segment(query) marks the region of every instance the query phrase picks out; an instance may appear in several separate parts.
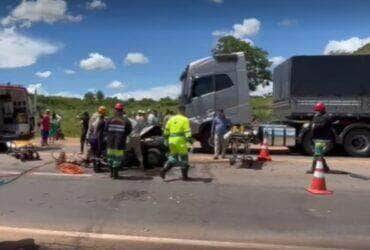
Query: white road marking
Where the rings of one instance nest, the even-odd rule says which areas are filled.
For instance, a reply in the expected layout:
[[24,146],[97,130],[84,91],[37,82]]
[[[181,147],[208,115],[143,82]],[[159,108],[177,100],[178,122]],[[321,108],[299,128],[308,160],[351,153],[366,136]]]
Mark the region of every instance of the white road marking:
[[[58,237],[66,238],[64,237],[69,237],[79,239],[101,240],[116,241],[126,241],[142,243],[171,244],[186,246],[213,247],[235,248],[240,249],[252,248],[259,249],[309,249],[309,248],[302,246],[285,245],[279,244],[256,243],[221,241],[184,239],[176,238],[156,237],[136,236],[116,234],[95,233],[71,231],[61,231],[32,228],[24,228],[0,226],[0,234],[6,234],[19,235],[19,237],[25,237],[25,235],[29,235],[37,241],[37,236]],[[56,242],[54,238],[52,242]]]
[[[27,174],[27,175],[42,176],[56,176],[71,177],[69,176],[78,177],[91,177],[94,175],[90,174],[68,174],[62,173],[44,172],[32,172]],[[20,171],[0,171],[0,177],[3,175],[17,175],[23,173]]]

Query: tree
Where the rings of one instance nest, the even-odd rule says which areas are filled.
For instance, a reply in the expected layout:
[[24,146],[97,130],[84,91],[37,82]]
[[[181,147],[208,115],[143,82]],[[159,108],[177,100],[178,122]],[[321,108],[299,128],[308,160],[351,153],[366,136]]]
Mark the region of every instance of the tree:
[[271,73],[269,69],[271,63],[268,59],[268,53],[260,48],[253,46],[246,42],[242,40],[236,38],[232,36],[226,36],[220,38],[216,46],[212,51],[213,55],[218,54],[228,54],[236,52],[244,52],[247,63],[247,68],[249,83],[249,87],[252,91],[256,90],[257,86],[260,85],[267,86],[271,80]]
[[104,100],[105,96],[103,92],[100,90],[98,90],[95,95],[96,99],[99,101],[100,101]]
[[95,96],[93,92],[89,91],[90,92],[85,93],[84,98],[85,101],[91,102],[95,100]]

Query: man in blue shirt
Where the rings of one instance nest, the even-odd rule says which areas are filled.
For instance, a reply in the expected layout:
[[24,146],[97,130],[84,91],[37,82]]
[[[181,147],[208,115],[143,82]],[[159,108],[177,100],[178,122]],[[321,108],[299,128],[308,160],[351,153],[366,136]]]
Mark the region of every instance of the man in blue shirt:
[[224,135],[227,133],[230,128],[231,124],[229,120],[230,119],[227,119],[222,109],[220,109],[214,118],[212,124],[211,131],[211,135],[214,136],[214,159],[218,159],[220,152],[222,156],[222,158],[225,158],[225,156],[227,145],[227,141],[228,140],[224,139]]

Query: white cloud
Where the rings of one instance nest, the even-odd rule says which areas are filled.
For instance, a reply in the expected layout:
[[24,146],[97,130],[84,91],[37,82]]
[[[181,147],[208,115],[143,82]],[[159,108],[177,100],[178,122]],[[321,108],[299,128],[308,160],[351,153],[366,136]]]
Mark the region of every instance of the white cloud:
[[126,65],[141,64],[145,64],[149,63],[149,59],[141,53],[140,53],[134,52],[136,53],[128,53],[125,58],[124,61],[124,62]]
[[250,95],[253,96],[265,96],[271,94],[273,91],[273,82],[270,82],[269,85],[264,86],[260,85],[258,85],[256,91],[251,92]]
[[107,88],[114,89],[121,89],[126,85],[122,82],[117,80],[115,80],[113,81],[107,85]]
[[27,88],[28,92],[34,94],[35,92],[39,95],[50,96],[57,96],[64,97],[77,98],[82,99],[82,95],[69,92],[70,91],[64,91],[56,93],[50,93],[47,91],[45,89],[42,83],[37,83],[35,84],[29,84]]
[[40,22],[44,22],[50,24],[60,21],[64,21],[77,22],[82,20],[82,15],[73,16],[68,13],[68,9],[67,4],[65,0],[37,0],[33,1],[27,0],[23,0],[20,4],[15,7],[6,17],[1,20],[2,25],[7,26],[18,24],[22,27],[30,27],[34,23]]
[[0,68],[12,68],[23,67],[31,65],[35,63],[41,56],[53,54],[57,52],[59,48],[57,46],[44,41],[39,40],[27,37],[16,32],[14,28],[0,30]]
[[158,100],[162,98],[169,97],[173,99],[177,99],[180,94],[181,88],[181,84],[179,83],[180,84],[167,85],[155,87],[147,89],[137,90],[124,92],[116,94],[113,96],[121,99],[126,100],[130,98],[135,98],[136,100],[140,100],[146,98],[150,98],[156,100]]
[[64,73],[67,74],[72,75],[70,74],[75,74],[75,71],[70,69],[66,69],[65,71],[64,69]]
[[106,3],[100,0],[92,0],[91,2],[87,2],[86,4],[86,8],[90,10],[98,10],[105,9],[106,7]]
[[116,68],[114,62],[108,57],[106,57],[98,53],[90,53],[88,58],[81,60],[79,64],[80,68],[90,71],[97,70],[103,70],[114,69]]
[[214,3],[221,4],[225,1],[223,0],[209,0]]
[[244,19],[242,24],[234,24],[232,30],[228,31],[217,30],[212,33],[212,35],[217,36],[221,36],[230,35],[235,37],[236,38],[241,39],[245,39],[251,36],[253,36],[257,35],[259,31],[261,26],[261,22],[258,19],[254,18],[250,18],[248,19]]
[[61,91],[63,92],[53,93],[55,94],[50,94],[50,96],[57,96],[62,97],[75,98],[82,99],[83,96],[79,94],[75,94],[68,91]]
[[289,27],[298,25],[298,21],[294,19],[284,19],[278,22],[278,26],[285,27]]
[[370,43],[370,37],[364,38],[362,39],[358,37],[353,37],[346,40],[342,40],[336,41],[338,40],[333,40],[329,41],[324,50],[324,54],[328,55],[329,54],[342,54],[351,53],[357,50],[367,44]]
[[48,95],[48,93],[44,88],[42,84],[43,83],[35,83],[37,84],[32,84],[28,85],[27,90],[30,93],[35,94],[35,91],[37,94],[44,95]]
[[48,70],[43,72],[39,71],[34,74],[40,78],[47,78],[51,76],[52,72]]
[[273,64],[269,67],[272,69],[273,69],[278,65],[286,60],[285,58],[280,56],[275,56],[277,57],[273,57],[268,60]]

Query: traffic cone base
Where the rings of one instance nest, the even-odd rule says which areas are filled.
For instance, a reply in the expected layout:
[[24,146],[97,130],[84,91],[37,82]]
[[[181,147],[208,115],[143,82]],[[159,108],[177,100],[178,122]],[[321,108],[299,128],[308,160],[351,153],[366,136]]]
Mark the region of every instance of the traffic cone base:
[[325,190],[316,190],[318,189],[307,188],[306,190],[311,193],[317,195],[328,195],[333,194],[333,191]]
[[323,163],[321,159],[320,159],[318,160],[317,160],[313,177],[311,184],[311,187],[306,189],[309,192],[316,195],[329,195],[333,193],[333,192],[326,189],[326,182],[324,174],[323,165]]
[[272,159],[269,152],[267,144],[267,140],[265,137],[261,146],[261,150],[259,155],[257,159],[257,160],[261,162],[272,161]]

